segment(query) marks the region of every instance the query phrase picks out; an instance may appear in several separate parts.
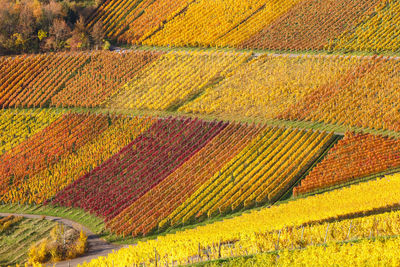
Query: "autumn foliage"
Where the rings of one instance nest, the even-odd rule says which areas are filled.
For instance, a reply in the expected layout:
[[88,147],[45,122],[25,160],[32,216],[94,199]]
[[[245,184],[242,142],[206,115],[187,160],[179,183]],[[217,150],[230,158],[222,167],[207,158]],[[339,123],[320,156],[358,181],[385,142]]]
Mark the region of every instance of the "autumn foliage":
[[346,133],[345,137],[336,144],[329,152],[322,162],[318,163],[311,171],[307,177],[295,188],[293,192],[295,196],[323,189],[364,178],[370,175],[379,173],[400,167],[400,153],[399,140],[391,138],[362,134]]

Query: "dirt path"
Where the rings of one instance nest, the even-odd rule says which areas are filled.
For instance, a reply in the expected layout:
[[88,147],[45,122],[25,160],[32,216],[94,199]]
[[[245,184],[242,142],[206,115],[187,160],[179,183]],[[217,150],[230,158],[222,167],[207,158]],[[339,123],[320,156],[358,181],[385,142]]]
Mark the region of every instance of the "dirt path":
[[[54,265],[57,267],[65,267],[69,266],[73,267],[84,262],[88,262],[92,259],[96,258],[100,256],[105,256],[115,250],[119,249],[127,246],[122,246],[111,244],[100,238],[89,229],[86,227],[78,223],[71,220],[59,217],[49,216],[45,216],[45,219],[52,221],[61,223],[75,229],[79,231],[83,230],[83,231],[88,237],[88,252],[83,256],[72,260],[60,262]],[[10,215],[19,216],[32,219],[40,219],[44,216],[38,215],[25,214],[11,213],[0,213],[0,217],[5,217]],[[53,266],[52,264],[48,266]]]

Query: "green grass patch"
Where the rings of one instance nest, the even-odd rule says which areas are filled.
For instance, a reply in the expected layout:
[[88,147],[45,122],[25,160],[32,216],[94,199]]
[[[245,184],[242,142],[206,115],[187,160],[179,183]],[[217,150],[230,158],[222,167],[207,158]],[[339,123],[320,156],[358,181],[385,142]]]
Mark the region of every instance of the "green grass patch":
[[103,220],[80,209],[64,207],[57,207],[49,205],[30,205],[8,204],[0,205],[0,212],[7,213],[31,214],[36,215],[41,215],[59,217],[65,218],[79,223],[91,230],[94,234],[102,235],[105,228]]
[[0,232],[0,266],[5,266],[25,263],[28,259],[28,252],[31,245],[36,242],[42,239],[50,236],[50,230],[58,223],[47,220],[37,219],[22,219],[22,220],[14,224],[8,229],[6,231]]
[[386,51],[382,51],[378,53],[373,51],[372,52],[364,51],[351,51],[337,50],[333,51],[323,50],[299,50],[295,51],[281,50],[255,49],[240,49],[228,47],[194,47],[192,46],[174,47],[152,46],[144,45],[139,46],[135,45],[132,46],[128,45],[120,45],[126,49],[140,50],[151,51],[162,51],[166,52],[175,51],[211,51],[234,52],[253,53],[257,55],[269,53],[270,54],[277,54],[304,55],[324,55],[328,56],[333,55],[358,56],[373,56],[377,55],[397,57],[400,56],[399,52]]

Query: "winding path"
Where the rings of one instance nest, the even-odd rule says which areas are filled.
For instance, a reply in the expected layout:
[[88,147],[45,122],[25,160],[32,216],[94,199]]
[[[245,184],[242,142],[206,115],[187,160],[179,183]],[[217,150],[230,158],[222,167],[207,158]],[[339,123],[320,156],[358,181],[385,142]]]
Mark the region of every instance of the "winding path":
[[[87,253],[83,256],[72,260],[59,262],[54,265],[57,267],[61,267],[76,266],[84,262],[88,262],[92,259],[96,258],[100,256],[105,256],[113,251],[127,246],[117,245],[111,244],[100,238],[89,229],[86,227],[78,223],[71,220],[59,217],[49,216],[45,216],[45,219],[56,222],[62,223],[65,225],[75,229],[79,231],[83,230],[83,231],[87,236],[88,245],[88,249]],[[21,216],[25,218],[36,219],[41,219],[44,217],[40,215],[22,214],[14,213],[0,213],[0,217],[4,217],[12,215],[17,216]],[[49,264],[49,266],[53,266],[53,264]]]

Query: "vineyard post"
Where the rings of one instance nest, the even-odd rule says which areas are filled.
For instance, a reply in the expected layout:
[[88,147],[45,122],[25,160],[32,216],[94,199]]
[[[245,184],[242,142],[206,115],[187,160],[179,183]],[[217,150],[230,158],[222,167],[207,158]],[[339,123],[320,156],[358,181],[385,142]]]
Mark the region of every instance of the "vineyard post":
[[275,248],[275,250],[278,250],[279,248],[279,241],[281,233],[281,229],[280,231],[279,229],[277,241]]
[[156,248],[154,248],[155,258],[155,266],[157,267],[157,253]]
[[376,225],[376,220],[374,217],[372,228],[371,226],[370,233],[370,239],[372,236],[372,232],[375,236],[375,231],[373,231]]
[[348,233],[346,239],[349,239],[352,226],[352,222],[351,220],[349,227]]
[[64,249],[66,245],[66,241],[65,234],[64,225],[63,225],[60,223],[62,233],[63,237],[63,241]]
[[198,244],[198,256],[200,262],[202,259],[201,255],[201,251],[200,242]]
[[303,224],[302,228],[301,237],[301,242],[303,242],[304,226]]
[[221,258],[221,240],[219,241],[218,254],[218,258]]
[[329,221],[328,223],[325,236],[324,243],[326,244],[328,232],[329,230]]

